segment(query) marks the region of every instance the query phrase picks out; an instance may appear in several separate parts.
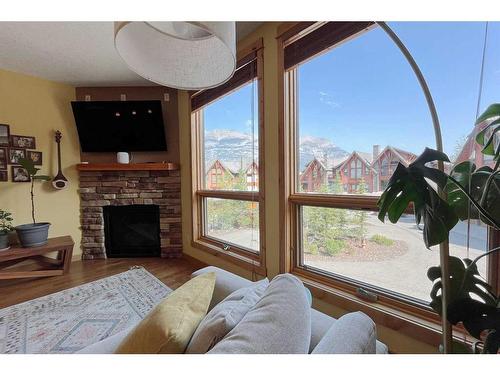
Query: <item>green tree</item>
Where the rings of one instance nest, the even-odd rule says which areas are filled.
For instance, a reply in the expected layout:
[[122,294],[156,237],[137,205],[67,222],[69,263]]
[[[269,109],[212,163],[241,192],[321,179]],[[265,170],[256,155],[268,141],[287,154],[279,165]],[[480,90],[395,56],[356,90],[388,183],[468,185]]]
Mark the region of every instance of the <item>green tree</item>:
[[[259,226],[259,213],[258,204],[254,202],[250,202],[227,199],[208,199],[207,206],[207,217],[210,230],[252,229],[257,230]],[[235,174],[228,171],[224,173],[217,187],[222,190],[247,190],[246,171],[242,168]]]
[[[304,250],[309,253],[316,254],[320,251],[330,255],[334,255],[343,250],[345,246],[345,241],[347,230],[347,219],[345,210],[341,209],[320,207],[310,207],[306,206],[302,208],[304,231]],[[333,187],[327,187],[326,182],[318,188],[318,193],[322,194],[333,193],[335,188],[335,183]]]
[[[367,229],[367,223],[368,215],[365,211],[361,210],[355,210],[353,216],[352,225],[353,223],[352,232],[357,240],[359,240],[360,246],[364,247],[366,243]],[[356,190],[356,194],[366,194],[368,190],[364,179],[363,177],[360,181]]]

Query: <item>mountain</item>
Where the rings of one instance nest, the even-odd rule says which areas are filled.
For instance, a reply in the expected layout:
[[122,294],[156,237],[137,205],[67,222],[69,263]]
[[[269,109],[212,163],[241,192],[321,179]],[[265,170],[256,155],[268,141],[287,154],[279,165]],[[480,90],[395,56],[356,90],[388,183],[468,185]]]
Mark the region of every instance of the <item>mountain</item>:
[[[252,146],[254,143],[254,156],[257,161],[258,155],[258,140],[252,141],[252,136],[251,134],[228,130],[213,130],[205,133],[205,159],[207,168],[217,159],[232,165],[241,164],[245,167],[252,161]],[[327,160],[330,167],[332,163],[336,164],[347,157],[349,153],[334,144],[329,139],[310,136],[305,136],[301,138],[299,147],[300,155],[300,169],[303,170],[307,164],[316,157],[323,161]]]
[[349,153],[343,149],[337,146],[329,140],[325,138],[310,136],[304,136],[300,138],[299,150],[300,158],[300,170],[302,171],[309,162],[315,158],[324,162],[326,161],[329,167],[336,165],[348,157]]
[[[205,161],[208,168],[217,159],[223,162],[230,162],[231,164],[242,163],[244,167],[252,162],[254,152],[255,160],[258,160],[258,141],[256,138],[253,142],[251,134],[228,130],[213,130],[205,133]],[[255,148],[251,146],[255,143]]]

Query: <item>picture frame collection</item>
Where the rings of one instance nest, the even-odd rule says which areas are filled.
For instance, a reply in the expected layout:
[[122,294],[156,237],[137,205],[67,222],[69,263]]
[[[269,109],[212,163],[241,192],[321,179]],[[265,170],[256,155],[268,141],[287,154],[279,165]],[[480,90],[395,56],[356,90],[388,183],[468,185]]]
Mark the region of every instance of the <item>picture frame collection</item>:
[[42,152],[36,150],[36,138],[32,136],[18,135],[11,134],[10,129],[10,125],[4,124],[0,124],[0,182],[8,182],[8,165],[11,165],[11,182],[30,182],[30,177],[26,170],[19,165],[18,160],[21,158],[31,158],[34,162],[35,165],[42,165],[43,161],[43,156]]

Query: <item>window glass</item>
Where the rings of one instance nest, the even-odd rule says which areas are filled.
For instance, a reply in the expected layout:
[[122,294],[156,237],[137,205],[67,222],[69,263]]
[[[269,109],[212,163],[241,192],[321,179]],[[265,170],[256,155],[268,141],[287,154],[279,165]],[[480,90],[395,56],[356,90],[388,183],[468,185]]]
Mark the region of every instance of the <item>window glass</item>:
[[[325,272],[340,275],[424,301],[430,301],[430,292],[432,284],[426,276],[428,268],[439,264],[439,252],[426,249],[422,239],[422,229],[416,226],[413,215],[404,215],[397,224],[383,223],[379,221],[375,212],[306,206],[302,206],[301,211],[303,265]],[[467,257],[467,250],[463,245],[464,224],[462,223],[450,233],[450,253],[461,258]],[[486,249],[485,228],[477,227],[471,238],[473,243],[468,255],[475,258]],[[486,262],[484,258],[478,262],[479,271],[484,275],[486,271]]]
[[[408,63],[394,44],[380,28],[375,28],[301,64],[296,68],[298,80],[297,88],[298,180],[297,190],[302,193],[331,194],[334,200],[337,195],[350,194],[378,196],[383,192],[398,164],[409,165],[427,147],[436,148],[435,136],[429,111],[421,89]],[[426,301],[432,285],[426,275],[427,268],[439,264],[438,246],[428,251],[424,246],[421,229],[416,227],[413,216],[405,215],[398,224],[381,223],[374,212],[315,207],[302,207],[300,227],[304,265],[344,276]],[[439,114],[445,151],[452,161],[446,167],[449,172],[454,164],[467,160],[473,160],[478,167],[493,164],[492,158],[484,157],[474,139],[479,129],[474,124],[477,112],[478,92],[485,27],[485,23],[471,22],[403,22],[390,24],[411,52],[422,70],[431,90]],[[491,103],[500,102],[500,49],[492,47],[500,43],[500,23],[492,22],[489,27],[482,99],[479,105],[479,114]],[[452,255],[473,258],[487,250],[487,228],[477,220],[458,223],[450,234],[450,251]],[[315,178],[308,166],[315,162],[327,178]],[[486,276],[486,257],[478,263],[481,275]]]
[[[297,67],[298,83],[298,175],[313,173],[307,166],[315,159],[327,173],[340,172],[340,185],[353,183],[352,179],[364,180],[368,188],[366,194],[380,195],[398,164],[408,165],[427,147],[436,148],[433,126],[423,93],[408,63],[394,44],[379,27],[365,33],[301,64]],[[484,157],[473,140],[480,73],[485,23],[475,22],[402,22],[390,24],[409,49],[422,70],[432,92],[439,113],[445,151],[454,163],[473,158],[478,166],[492,163],[491,158]],[[500,101],[500,49],[492,48],[500,42],[500,23],[492,22],[489,27],[484,83],[480,111],[484,110],[489,104]],[[356,151],[373,168],[362,176],[348,161]],[[304,190],[299,183],[299,192],[318,192],[325,189],[319,184],[309,184]],[[349,187],[341,193],[349,193]]]
[[[205,175],[205,188],[212,190],[226,190],[253,191],[258,190],[258,167],[259,163],[258,154],[258,112],[256,83],[250,82],[201,109],[203,113],[203,128],[204,134],[203,143]],[[222,176],[215,185],[210,181],[209,177],[214,169]]]
[[256,202],[243,201],[227,199],[211,198],[206,198],[206,236],[220,240],[230,245],[232,244],[257,252],[259,251],[259,204]]

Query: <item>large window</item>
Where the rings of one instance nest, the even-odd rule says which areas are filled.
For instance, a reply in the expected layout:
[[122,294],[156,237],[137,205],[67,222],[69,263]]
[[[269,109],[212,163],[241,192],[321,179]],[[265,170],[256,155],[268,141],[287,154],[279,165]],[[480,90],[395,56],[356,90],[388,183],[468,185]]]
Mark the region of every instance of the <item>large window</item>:
[[[351,286],[353,292],[362,287],[380,296],[424,307],[430,299],[431,282],[425,277],[429,266],[439,265],[439,248],[426,249],[422,239],[422,228],[416,225],[410,208],[397,225],[378,221],[376,203],[399,163],[408,166],[427,147],[436,148],[431,118],[422,92],[409,65],[395,45],[379,27],[367,22],[330,22],[316,25],[291,38],[284,46],[284,182],[284,220],[288,228],[285,249],[289,254],[290,269],[320,280],[331,280],[333,285]],[[485,23],[393,23],[392,27],[401,37],[414,55],[428,81],[439,111],[445,151],[454,160],[447,166],[448,171],[455,162],[472,159],[480,166],[492,163],[469,148],[476,132],[474,128]],[[457,223],[450,236],[451,255],[473,258],[485,252],[490,246],[487,227],[476,221]],[[332,175],[331,180],[303,187],[304,176],[309,172],[308,167],[314,159]],[[500,60],[491,58],[486,66],[485,79],[499,81]],[[491,84],[485,84],[480,109],[500,98]],[[478,264],[481,275],[493,276],[485,257]],[[498,40],[500,33],[499,24],[490,28],[491,39]]]
[[219,253],[231,260],[251,264],[253,270],[257,266],[263,266],[263,246],[260,240],[263,226],[263,170],[261,161],[263,160],[261,103],[260,98],[261,88],[262,50],[256,46],[239,62],[239,67],[232,79],[222,86],[194,94],[191,99],[192,113],[192,150],[194,210],[193,237],[194,245],[209,251]]

